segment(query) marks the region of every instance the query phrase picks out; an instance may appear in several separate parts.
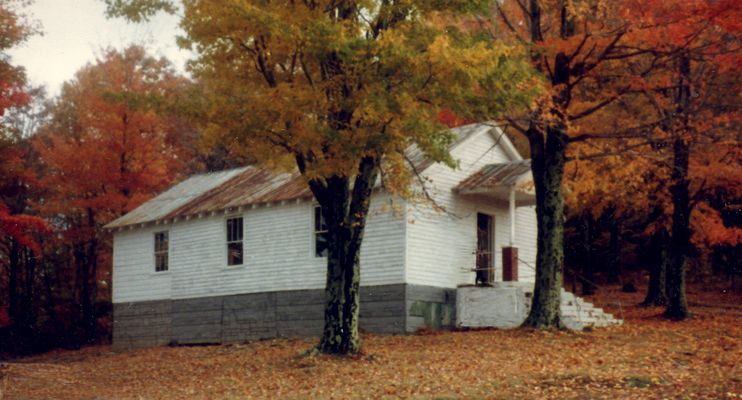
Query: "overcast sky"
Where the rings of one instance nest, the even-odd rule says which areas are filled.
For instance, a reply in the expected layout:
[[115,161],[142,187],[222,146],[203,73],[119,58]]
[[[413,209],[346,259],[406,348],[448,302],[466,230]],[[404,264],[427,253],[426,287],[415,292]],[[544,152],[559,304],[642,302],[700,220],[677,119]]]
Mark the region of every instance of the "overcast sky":
[[152,55],[168,57],[181,72],[189,54],[177,48],[175,37],[179,31],[177,27],[178,17],[160,15],[147,24],[130,24],[121,19],[106,19],[104,14],[105,6],[102,0],[36,0],[26,11],[30,17],[40,23],[43,35],[33,37],[26,43],[10,51],[14,64],[25,66],[29,82],[34,85],[46,85],[49,95],[57,95],[63,82],[72,79],[76,71],[89,62],[93,62],[107,46],[121,49],[133,43],[143,45]]

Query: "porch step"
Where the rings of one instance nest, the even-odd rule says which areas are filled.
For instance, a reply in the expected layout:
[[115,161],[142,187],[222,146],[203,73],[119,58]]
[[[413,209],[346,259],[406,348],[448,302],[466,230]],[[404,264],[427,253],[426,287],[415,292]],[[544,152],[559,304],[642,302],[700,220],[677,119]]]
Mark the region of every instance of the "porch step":
[[588,327],[604,327],[623,324],[623,320],[617,319],[611,314],[606,312],[601,308],[597,307],[572,293],[562,289],[560,309],[562,321],[568,329],[577,330],[582,330]]

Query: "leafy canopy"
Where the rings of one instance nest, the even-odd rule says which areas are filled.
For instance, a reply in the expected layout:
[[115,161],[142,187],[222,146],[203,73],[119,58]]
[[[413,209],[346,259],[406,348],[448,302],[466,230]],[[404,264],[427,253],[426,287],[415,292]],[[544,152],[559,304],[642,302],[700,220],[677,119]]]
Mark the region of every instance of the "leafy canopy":
[[[404,157],[404,150],[414,143],[434,160],[454,164],[446,151],[453,138],[437,118],[441,110],[448,109],[464,116],[491,117],[504,110],[528,104],[535,90],[531,70],[522,54],[511,48],[466,34],[451,24],[436,22],[455,20],[455,16],[489,7],[488,1],[278,1],[186,0],[182,2],[182,27],[187,35],[180,40],[181,45],[195,51],[198,57],[190,63],[191,72],[206,88],[211,106],[208,117],[207,137],[213,140],[230,143],[268,166],[291,166],[297,161],[307,178],[321,180],[331,176],[353,176],[357,171],[359,159],[368,156],[383,158],[383,172],[392,188],[404,188],[407,176]],[[137,20],[151,16],[155,5],[173,11],[177,5],[169,2],[107,0],[110,14]]]

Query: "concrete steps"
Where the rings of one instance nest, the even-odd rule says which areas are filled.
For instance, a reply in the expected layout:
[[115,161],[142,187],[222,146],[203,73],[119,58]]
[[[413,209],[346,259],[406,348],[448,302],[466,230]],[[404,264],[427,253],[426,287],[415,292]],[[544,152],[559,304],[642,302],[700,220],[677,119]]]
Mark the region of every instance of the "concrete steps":
[[572,293],[562,289],[561,296],[561,303],[560,308],[562,321],[568,329],[577,330],[582,330],[588,327],[604,327],[623,324],[623,320],[615,318],[612,314],[606,312],[601,308],[597,307]]

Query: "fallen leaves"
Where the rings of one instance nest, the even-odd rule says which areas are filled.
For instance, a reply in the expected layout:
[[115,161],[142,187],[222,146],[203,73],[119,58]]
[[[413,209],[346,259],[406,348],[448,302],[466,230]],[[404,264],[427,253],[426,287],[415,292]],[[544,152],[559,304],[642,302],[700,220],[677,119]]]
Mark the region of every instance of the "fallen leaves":
[[4,369],[6,398],[39,399],[43,398],[68,399],[111,398],[119,399],[204,398],[498,398],[517,399],[546,398],[572,399],[589,398],[739,398],[742,394],[741,362],[742,306],[739,298],[711,296],[690,291],[691,301],[704,301],[691,321],[670,322],[654,317],[663,310],[633,307],[641,301],[641,294],[624,294],[614,290],[592,300],[614,312],[623,312],[625,325],[586,333],[486,330],[402,336],[364,335],[364,354],[354,359],[320,356],[307,357],[300,354],[315,344],[316,339],[297,340],[281,339],[234,345],[198,347],[163,347],[116,354],[103,346],[86,348],[77,352],[59,351],[11,363]]

